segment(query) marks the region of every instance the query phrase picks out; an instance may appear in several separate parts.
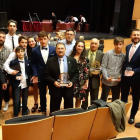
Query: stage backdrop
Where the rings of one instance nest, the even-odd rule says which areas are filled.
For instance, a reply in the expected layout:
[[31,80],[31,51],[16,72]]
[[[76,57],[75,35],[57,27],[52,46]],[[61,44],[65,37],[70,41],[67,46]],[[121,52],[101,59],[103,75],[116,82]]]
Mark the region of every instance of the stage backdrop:
[[[7,15],[8,19],[14,19],[18,21],[18,28],[22,29],[20,26],[21,20],[29,20],[29,17],[28,12],[31,13],[31,17],[36,17],[34,13],[38,13],[38,15],[41,21],[44,19],[51,19],[51,14],[52,12],[56,13],[57,18],[63,21],[64,21],[67,16],[70,15],[78,17],[81,14],[85,16],[90,27],[90,31],[102,32],[109,33],[110,25],[111,27],[113,22],[114,17],[114,13],[116,4],[114,3],[117,3],[116,0],[59,0],[61,1],[55,0],[42,0],[38,1],[32,0],[26,0],[22,1],[18,0],[1,0],[0,3],[0,12],[7,12]],[[120,11],[118,19],[118,26],[119,30],[117,29],[116,33],[118,33],[119,35],[123,34],[121,35],[127,34],[127,30],[129,30],[131,26],[129,22],[131,23],[132,15],[133,10],[134,0],[119,0],[120,2]],[[123,21],[123,24],[121,24],[121,21]],[[125,27],[125,21],[127,22]]]

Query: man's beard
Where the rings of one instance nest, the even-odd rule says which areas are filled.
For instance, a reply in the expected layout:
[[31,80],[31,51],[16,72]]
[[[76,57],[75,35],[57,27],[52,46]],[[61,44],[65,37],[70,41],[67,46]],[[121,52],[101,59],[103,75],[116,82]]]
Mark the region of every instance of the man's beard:
[[138,43],[140,42],[140,38],[137,42],[134,41],[134,39],[131,40],[132,42],[137,44]]
[[4,44],[4,42],[2,41],[0,41],[0,46],[3,46]]

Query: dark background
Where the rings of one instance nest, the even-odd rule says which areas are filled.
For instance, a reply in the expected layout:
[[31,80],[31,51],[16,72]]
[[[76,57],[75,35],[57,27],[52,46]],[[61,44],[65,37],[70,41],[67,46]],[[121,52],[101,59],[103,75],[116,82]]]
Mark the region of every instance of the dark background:
[[[17,21],[18,21],[18,29],[22,29],[21,26],[22,28],[21,20],[29,20],[29,17],[28,12],[30,13],[32,17],[36,17],[34,13],[37,13],[41,21],[44,19],[51,19],[51,13],[54,12],[59,20],[60,20],[64,21],[67,16],[70,15],[75,16],[79,18],[79,15],[83,14],[86,18],[88,23],[89,23],[90,27],[89,26],[90,31],[100,32],[105,33],[109,33],[110,29],[110,26],[114,25],[115,29],[115,34],[122,35],[128,35],[131,29],[132,17],[134,2],[134,0],[58,0],[42,0],[38,1],[32,0],[0,0],[0,12],[7,12],[7,20],[9,19],[13,19]],[[118,9],[117,11],[115,10]]]

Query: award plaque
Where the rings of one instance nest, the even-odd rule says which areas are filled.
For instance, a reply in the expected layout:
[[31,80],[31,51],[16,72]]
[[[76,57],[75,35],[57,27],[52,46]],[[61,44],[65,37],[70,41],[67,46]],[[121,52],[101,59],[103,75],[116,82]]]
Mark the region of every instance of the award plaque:
[[96,74],[94,75],[99,74],[100,70],[100,62],[96,61],[94,61],[91,65],[90,70],[91,74]]
[[58,82],[60,83],[60,86],[68,86],[70,82],[68,79],[69,79],[69,77],[68,73],[61,73],[59,76]]

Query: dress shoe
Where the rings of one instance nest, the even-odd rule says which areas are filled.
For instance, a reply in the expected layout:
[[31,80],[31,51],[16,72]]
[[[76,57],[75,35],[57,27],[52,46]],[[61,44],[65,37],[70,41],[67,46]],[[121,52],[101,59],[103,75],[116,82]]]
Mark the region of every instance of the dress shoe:
[[3,108],[3,111],[7,111],[8,110],[9,102],[5,102],[5,104]]
[[129,124],[133,124],[134,122],[134,117],[130,117],[128,121]]
[[138,123],[136,123],[135,126],[136,128],[140,128],[140,122]]
[[26,112],[22,112],[22,115],[28,115],[30,112],[29,108],[28,110],[27,108]]

